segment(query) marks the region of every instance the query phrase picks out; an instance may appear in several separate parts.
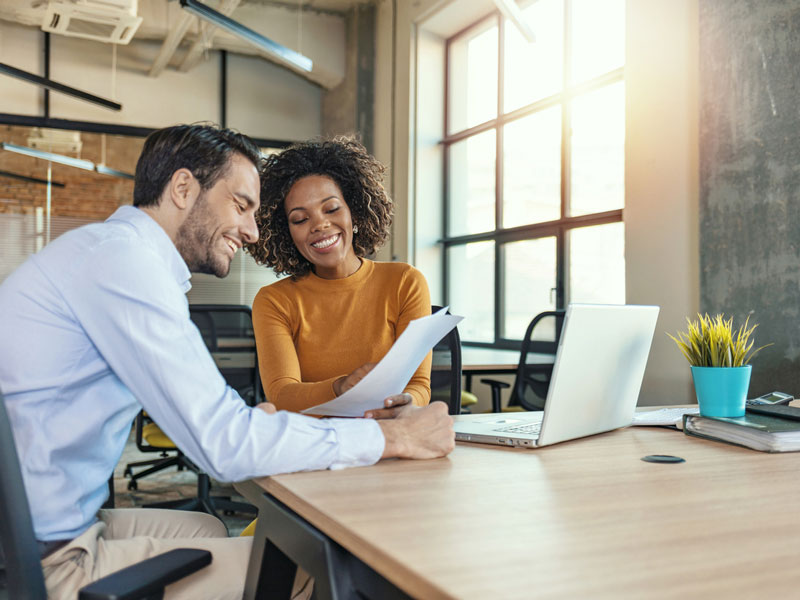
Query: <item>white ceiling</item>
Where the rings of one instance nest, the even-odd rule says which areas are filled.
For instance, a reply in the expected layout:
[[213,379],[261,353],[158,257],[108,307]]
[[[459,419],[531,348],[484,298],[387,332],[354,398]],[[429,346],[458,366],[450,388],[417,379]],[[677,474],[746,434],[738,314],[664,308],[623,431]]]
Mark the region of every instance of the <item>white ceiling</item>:
[[[149,71],[156,78],[168,63],[175,66],[175,61],[182,61],[179,68],[184,71],[192,69],[198,62],[201,49],[223,49],[233,52],[261,55],[268,60],[275,60],[270,56],[261,54],[250,45],[224,32],[218,32],[201,40],[203,30],[196,18],[181,10],[177,0],[138,0],[137,14],[144,19],[133,38],[163,43],[162,52]],[[378,0],[201,0],[206,4],[261,32],[281,43],[281,30],[270,33],[270,23],[273,29],[288,20],[297,19],[313,32],[313,21],[319,24],[332,19],[341,23],[347,13],[359,5],[375,4]],[[49,0],[0,0],[0,19],[40,29]],[[317,84],[329,89],[337,86],[343,76],[343,69],[328,64],[327,55],[317,53],[313,73],[297,72],[302,76]],[[51,0],[60,3],[102,2],[104,0]],[[181,53],[187,53],[186,58],[181,58]],[[184,49],[178,53],[179,46]]]

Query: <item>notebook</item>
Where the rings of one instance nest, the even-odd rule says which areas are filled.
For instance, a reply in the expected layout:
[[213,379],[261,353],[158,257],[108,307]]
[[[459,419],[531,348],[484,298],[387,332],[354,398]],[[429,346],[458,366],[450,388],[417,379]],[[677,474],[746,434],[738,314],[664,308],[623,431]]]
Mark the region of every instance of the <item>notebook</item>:
[[572,304],[567,309],[544,410],[531,412],[459,415],[455,417],[456,440],[532,448],[553,444],[608,431],[631,424],[635,410],[659,311],[658,306]]

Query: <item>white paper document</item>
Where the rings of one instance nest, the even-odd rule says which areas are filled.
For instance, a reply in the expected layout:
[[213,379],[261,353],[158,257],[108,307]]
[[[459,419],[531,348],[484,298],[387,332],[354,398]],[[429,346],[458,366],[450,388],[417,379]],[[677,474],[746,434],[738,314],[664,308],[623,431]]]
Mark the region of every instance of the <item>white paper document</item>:
[[636,426],[671,426],[682,430],[684,414],[699,414],[699,409],[695,406],[693,407],[672,407],[650,410],[637,411],[634,415],[631,425]]
[[430,350],[464,318],[460,316],[446,314],[447,306],[431,315],[412,320],[383,358],[363,379],[345,393],[330,401],[307,409],[301,412],[317,415],[347,417],[362,417],[366,411],[383,407],[383,400],[389,396],[402,393],[414,373]]

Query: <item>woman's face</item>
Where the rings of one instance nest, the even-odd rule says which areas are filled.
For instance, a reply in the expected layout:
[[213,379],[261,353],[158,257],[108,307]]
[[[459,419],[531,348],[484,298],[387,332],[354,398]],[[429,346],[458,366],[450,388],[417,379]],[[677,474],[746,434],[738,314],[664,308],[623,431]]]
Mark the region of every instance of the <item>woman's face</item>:
[[354,251],[352,243],[353,237],[351,212],[338,185],[330,177],[319,175],[311,175],[298,180],[291,188],[284,203],[290,234],[297,249],[313,266],[314,272],[320,277],[328,279],[344,278],[357,271],[361,263]]

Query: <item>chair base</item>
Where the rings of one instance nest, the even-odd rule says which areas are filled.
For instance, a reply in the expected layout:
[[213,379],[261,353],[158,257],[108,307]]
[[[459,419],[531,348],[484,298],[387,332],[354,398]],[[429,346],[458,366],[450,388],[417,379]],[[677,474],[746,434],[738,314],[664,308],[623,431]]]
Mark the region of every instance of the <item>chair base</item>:
[[[173,456],[164,456],[163,454],[161,458],[129,463],[126,467],[123,476],[131,478],[128,484],[128,490],[134,490],[138,489],[138,479],[142,478],[175,465],[179,471],[185,469],[185,464],[181,459],[181,455]],[[134,473],[131,467],[147,466],[151,464],[150,468]]]
[[198,472],[197,497],[155,503],[143,505],[144,508],[161,508],[202,512],[209,514],[224,522],[217,511],[227,514],[240,513],[256,516],[258,511],[255,506],[247,503],[234,501],[229,497],[212,497],[210,493],[210,478],[206,473]]

